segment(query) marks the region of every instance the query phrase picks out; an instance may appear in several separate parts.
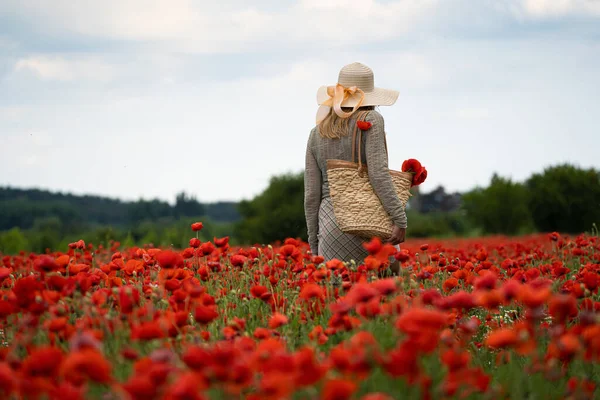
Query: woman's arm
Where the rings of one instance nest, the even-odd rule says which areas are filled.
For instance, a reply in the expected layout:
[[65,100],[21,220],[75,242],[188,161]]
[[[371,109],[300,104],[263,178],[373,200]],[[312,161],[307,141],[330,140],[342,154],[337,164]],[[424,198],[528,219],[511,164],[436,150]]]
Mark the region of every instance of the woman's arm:
[[321,172],[310,145],[312,136],[315,134],[315,130],[313,130],[308,142],[306,152],[304,182],[305,191],[304,200],[304,207],[307,226],[308,240],[311,250],[314,255],[318,255],[318,218],[321,199],[322,177]]
[[372,123],[372,128],[362,135],[366,135],[365,151],[369,178],[373,189],[380,199],[384,208],[392,220],[395,226],[402,228],[407,228],[407,219],[405,211],[396,192],[389,172],[387,156],[385,144],[385,130],[383,117],[377,111],[371,111],[367,116],[366,120]]

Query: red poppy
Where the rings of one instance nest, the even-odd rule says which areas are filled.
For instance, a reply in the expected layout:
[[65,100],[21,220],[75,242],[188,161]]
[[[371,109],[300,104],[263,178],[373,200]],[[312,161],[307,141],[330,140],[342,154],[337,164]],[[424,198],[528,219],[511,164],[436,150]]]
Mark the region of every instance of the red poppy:
[[350,399],[357,388],[356,383],[352,381],[343,379],[331,379],[326,382],[324,387],[320,398],[324,400],[339,400]]
[[155,398],[159,387],[154,383],[149,375],[145,374],[143,375],[134,375],[129,378],[129,380],[122,385],[123,389],[131,396],[132,400],[141,400]]
[[422,165],[421,164],[418,160],[414,159],[408,159],[403,162],[402,167],[402,171],[405,172],[411,172],[416,173],[422,169]]
[[195,320],[199,323],[203,325],[209,324],[211,322],[216,319],[219,315],[216,310],[216,306],[210,306],[200,305],[195,308],[194,315]]
[[248,260],[248,258],[240,254],[237,254],[230,257],[230,259],[231,265],[235,267],[243,267]]
[[348,301],[352,304],[364,303],[369,301],[374,298],[379,297],[380,293],[376,288],[366,283],[358,283],[353,286],[348,293],[347,297]]
[[203,229],[203,223],[201,222],[196,222],[192,224],[191,223],[191,227],[192,231],[197,232]]
[[426,180],[427,176],[427,171],[425,167],[418,171],[420,172],[415,173],[415,175],[413,178],[412,186],[417,186],[421,184]]
[[294,354],[294,363],[300,372],[296,378],[296,384],[299,386],[310,386],[316,384],[324,376],[328,369],[324,364],[320,363],[315,354],[315,351],[309,347],[303,347]]
[[227,246],[229,241],[229,237],[224,237],[222,238],[214,238],[214,242],[217,247],[222,248],[226,247]]
[[319,285],[310,283],[305,285],[304,285],[300,293],[299,297],[304,300],[309,300],[313,298],[324,298],[324,291]]
[[129,314],[133,311],[134,307],[138,306],[140,301],[140,294],[137,288],[133,286],[123,286],[119,288],[119,303],[122,313]]
[[178,268],[182,267],[184,263],[184,259],[179,253],[169,250],[164,250],[156,255],[156,259],[161,267],[161,268],[165,269],[169,269]]
[[406,249],[402,249],[394,255],[395,259],[403,263],[409,260],[410,258],[410,254],[408,250]]
[[406,341],[399,344],[396,347],[380,357],[380,365],[386,373],[393,377],[406,376],[412,384],[420,374],[417,350],[410,342]]
[[201,244],[200,249],[202,255],[206,256],[212,254],[215,250],[215,246],[210,242],[205,242]]
[[367,394],[359,399],[362,400],[393,400],[393,397],[390,396],[384,393],[374,392],[376,393],[371,393]]
[[372,127],[372,123],[371,123],[367,121],[357,121],[357,125],[360,130],[364,131],[368,130]]
[[453,290],[454,288],[458,286],[458,280],[455,278],[447,278],[443,283],[442,287],[445,292],[449,292]]
[[494,348],[496,349],[500,348],[504,348],[513,346],[517,343],[518,339],[517,334],[514,329],[507,328],[503,328],[493,332],[486,338],[485,343],[488,347]]
[[471,357],[469,351],[462,351],[454,349],[447,349],[441,356],[441,362],[447,366],[450,372],[455,371],[462,369],[466,367],[470,361]]
[[60,267],[53,257],[45,255],[41,256],[34,261],[34,268],[38,271],[43,273],[47,272],[51,272],[59,269]]
[[549,313],[552,317],[557,323],[564,323],[569,318],[577,316],[578,312],[577,307],[577,302],[574,296],[568,295],[563,295],[557,294],[550,298],[548,307]]
[[55,347],[47,346],[49,347],[41,347],[34,350],[24,361],[21,370],[26,377],[41,377],[39,376],[54,377],[57,373],[58,367],[61,363],[63,359],[63,354],[61,350]]
[[83,240],[79,240],[79,241],[67,244],[70,249],[78,249],[82,250],[85,249],[85,243]]
[[182,399],[191,400],[205,400],[208,398],[199,392],[200,390],[205,388],[207,385],[205,378],[201,375],[191,372],[185,372],[178,376],[175,382],[173,382],[167,390],[164,397],[165,400],[178,400]]
[[385,279],[381,279],[376,281],[371,284],[381,295],[386,296],[394,293],[397,289],[397,280],[393,278],[389,278]]
[[402,314],[396,323],[396,327],[400,330],[410,335],[419,335],[426,331],[439,331],[448,323],[448,316],[446,313],[436,310],[424,308],[413,307]]
[[402,172],[409,172],[413,174],[412,186],[417,186],[421,184],[426,180],[427,176],[427,170],[421,164],[418,160],[414,159],[408,159],[403,162],[402,167]]
[[275,313],[269,320],[269,327],[272,329],[276,329],[288,323],[288,319],[286,316],[279,313]]
[[111,365],[99,351],[87,348],[81,351],[73,352],[69,353],[61,365],[60,371],[62,376],[72,383],[77,385],[88,379],[98,383],[108,383],[112,381],[111,371],[112,369]]
[[135,340],[139,340],[143,341],[157,339],[167,337],[167,333],[161,326],[157,321],[152,321],[148,322],[145,322],[139,325],[132,327],[131,334],[131,339]]

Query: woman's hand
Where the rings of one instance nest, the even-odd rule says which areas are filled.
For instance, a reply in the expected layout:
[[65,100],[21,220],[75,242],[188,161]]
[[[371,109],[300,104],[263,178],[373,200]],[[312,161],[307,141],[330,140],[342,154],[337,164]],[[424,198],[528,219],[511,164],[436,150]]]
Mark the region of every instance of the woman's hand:
[[394,225],[392,232],[392,234],[389,240],[390,244],[397,245],[405,241],[405,238],[406,228],[402,228],[395,226]]

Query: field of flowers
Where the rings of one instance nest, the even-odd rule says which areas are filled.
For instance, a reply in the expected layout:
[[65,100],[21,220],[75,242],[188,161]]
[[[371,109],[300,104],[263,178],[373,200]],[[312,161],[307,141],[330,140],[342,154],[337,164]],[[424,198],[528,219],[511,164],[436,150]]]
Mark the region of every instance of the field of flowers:
[[[310,256],[307,244],[290,238],[278,245],[234,248],[225,237],[202,243],[193,236],[187,249],[121,248],[117,242],[110,249],[77,242],[60,251],[2,257],[0,312],[0,398],[5,399],[263,399],[418,399],[473,398],[502,399],[595,399],[600,374],[600,239],[590,236],[567,237],[554,234],[515,238],[500,237],[446,241],[407,241],[400,252],[375,240],[365,244],[371,255],[357,266]],[[386,276],[390,254],[402,263],[399,276]],[[203,226],[196,222],[191,228],[197,232]]]

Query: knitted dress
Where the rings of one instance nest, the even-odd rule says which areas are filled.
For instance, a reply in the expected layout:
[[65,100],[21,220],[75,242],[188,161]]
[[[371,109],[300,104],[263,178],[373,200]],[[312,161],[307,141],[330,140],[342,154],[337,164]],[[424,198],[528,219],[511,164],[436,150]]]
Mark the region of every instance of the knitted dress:
[[[313,254],[322,256],[327,260],[336,259],[347,262],[353,260],[357,263],[361,263],[368,254],[363,245],[364,239],[354,235],[343,233],[337,225],[330,196],[326,162],[329,158],[352,161],[352,133],[356,124],[356,116],[351,116],[348,125],[348,134],[338,139],[321,138],[317,126],[311,130],[307,145],[304,183],[305,187],[304,207],[310,247]],[[407,228],[407,220],[405,211],[394,189],[389,172],[385,141],[384,118],[376,111],[370,111],[364,119],[372,124],[372,128],[362,134],[361,154],[362,162],[368,166],[369,181],[395,225],[401,228]]]

